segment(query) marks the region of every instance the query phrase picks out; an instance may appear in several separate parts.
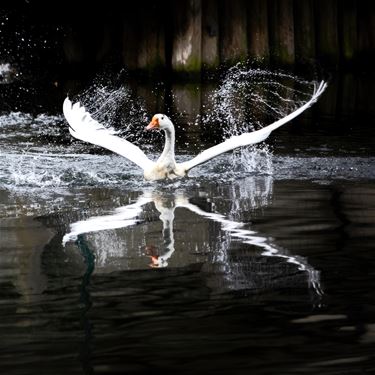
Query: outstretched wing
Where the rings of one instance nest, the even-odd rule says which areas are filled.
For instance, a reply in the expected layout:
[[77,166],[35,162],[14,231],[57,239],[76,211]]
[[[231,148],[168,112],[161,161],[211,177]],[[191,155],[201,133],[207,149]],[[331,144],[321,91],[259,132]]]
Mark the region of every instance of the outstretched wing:
[[63,112],[65,117],[69,124],[69,130],[72,136],[80,140],[100,146],[110,150],[128,159],[143,169],[149,168],[153,163],[144,153],[141,149],[129,142],[115,135],[108,129],[92,118],[91,116],[79,102],[72,105],[72,103],[67,97],[63,104]]
[[312,97],[309,101],[296,110],[285,117],[262,129],[249,133],[245,133],[238,136],[234,136],[225,141],[206,150],[197,155],[197,156],[189,161],[182,163],[181,166],[187,171],[194,167],[207,161],[221,154],[239,147],[258,143],[264,141],[270,134],[274,130],[295,118],[316,102],[319,97],[327,87],[327,82],[322,81],[318,87],[316,88]]

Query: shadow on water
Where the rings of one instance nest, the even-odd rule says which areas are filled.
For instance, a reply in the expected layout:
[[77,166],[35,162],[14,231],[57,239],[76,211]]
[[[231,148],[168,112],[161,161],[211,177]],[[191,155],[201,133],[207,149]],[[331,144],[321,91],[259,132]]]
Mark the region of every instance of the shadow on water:
[[[0,118],[0,283],[1,325],[0,362],[6,374],[45,373],[187,373],[193,371],[209,373],[275,373],[323,373],[327,374],[372,372],[374,360],[374,265],[373,255],[375,224],[373,126],[372,77],[346,76],[332,79],[326,94],[314,107],[292,123],[282,128],[263,145],[225,155],[192,171],[190,178],[172,182],[146,183],[136,168],[120,157],[95,147],[72,140],[60,112],[40,113],[19,109],[8,112],[12,94],[5,100]],[[162,139],[159,135],[148,136],[141,130],[151,114],[162,109],[170,111],[178,129],[179,160],[185,160],[224,136],[263,125],[307,98],[298,94],[301,83],[294,83],[292,92],[284,87],[291,83],[283,77],[281,86],[269,88],[257,87],[250,97],[247,85],[229,81],[221,88],[212,83],[197,86],[173,84],[170,89],[160,84],[117,87],[96,86],[98,103],[90,90],[81,92],[80,97],[108,125],[141,144],[151,157],[157,157]],[[263,94],[267,99],[259,108],[252,104]],[[276,101],[272,92],[285,95]],[[57,91],[53,95],[62,99],[65,94]],[[274,106],[265,111],[269,99]],[[128,103],[119,107],[118,98]],[[283,108],[285,97],[290,106]]]
[[92,350],[91,346],[92,338],[92,325],[87,317],[89,311],[92,305],[91,300],[89,288],[90,284],[90,280],[91,276],[94,271],[95,267],[95,258],[91,250],[90,250],[82,236],[78,236],[76,242],[77,246],[80,250],[86,266],[86,271],[82,277],[81,291],[80,296],[80,302],[83,306],[82,311],[82,326],[84,333],[84,340],[80,352],[80,360],[81,360],[83,369],[85,374],[93,373],[93,368],[90,363],[90,359],[92,355]]

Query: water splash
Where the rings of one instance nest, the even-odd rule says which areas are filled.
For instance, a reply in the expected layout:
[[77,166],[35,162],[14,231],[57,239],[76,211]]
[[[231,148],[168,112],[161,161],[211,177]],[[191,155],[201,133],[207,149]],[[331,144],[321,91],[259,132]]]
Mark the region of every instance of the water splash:
[[[27,191],[31,189],[40,189],[46,197],[48,190],[79,188],[97,186],[127,187],[131,189],[142,189],[150,183],[143,181],[142,173],[138,168],[124,158],[101,148],[74,140],[70,135],[62,115],[52,116],[43,113],[36,116],[25,112],[12,112],[0,115],[0,154],[2,161],[0,172],[0,187],[8,190]],[[258,113],[239,106],[235,111],[232,105],[235,98],[251,98],[255,104],[269,101],[267,108],[273,108],[272,113],[268,113],[269,117],[278,118],[306,100],[310,83],[289,75],[258,70],[247,70],[239,65],[229,70],[222,83],[212,95],[213,108],[204,115],[206,126],[212,125],[207,120],[219,121],[222,114],[227,116],[225,131],[227,136],[249,130],[249,126],[256,123],[252,120]],[[243,148],[234,152],[232,158],[225,154],[191,171],[189,179],[162,183],[176,189],[182,186],[196,187],[212,181],[219,183],[226,183],[248,175],[271,176],[275,178],[310,178],[319,179],[324,178],[328,164],[333,165],[332,160],[322,158],[315,160],[313,168],[303,160],[295,159],[286,164],[287,160],[273,157],[270,147],[264,144],[256,147]],[[123,137],[141,144],[142,149],[154,160],[158,155],[160,150],[145,144],[145,137],[154,135],[143,131],[144,123],[147,119],[147,113],[140,99],[134,95],[129,87],[116,84],[102,77],[77,97],[97,119],[107,126],[117,127]],[[263,83],[264,92],[275,95],[276,89],[289,93],[286,99],[275,103],[266,94],[261,102],[252,92]],[[341,167],[342,161],[337,159],[335,170],[329,176],[341,169],[344,177],[353,173],[349,168]],[[249,114],[251,121],[241,121],[241,111]],[[192,156],[185,154],[177,156],[177,161],[181,162]],[[276,80],[294,83],[290,87]],[[289,109],[284,108],[280,103],[289,103]],[[352,160],[350,168],[354,168],[357,160]],[[273,163],[277,163],[277,171],[273,170]],[[262,119],[261,126],[269,123]]]
[[40,140],[44,137],[52,138],[61,135],[61,126],[64,118],[60,115],[54,115],[40,114],[34,117],[31,113],[17,112],[12,112],[6,114],[0,115],[0,139],[4,139],[0,143],[3,145],[9,144],[12,139],[18,141],[12,146],[17,148],[20,143],[33,139],[34,141]]
[[[52,69],[47,69],[52,65],[56,66],[61,63],[63,56],[63,52],[61,48],[61,42],[65,32],[65,26],[56,24],[52,26],[50,20],[46,22],[41,22],[42,19],[35,20],[34,7],[30,5],[29,0],[18,4],[14,9],[7,7],[2,7],[0,14],[0,40],[1,56],[3,68],[0,67],[0,72],[6,70],[8,78],[6,84],[15,80],[33,79],[37,76],[40,78],[51,74]],[[43,21],[49,18],[43,17]]]
[[107,127],[115,129],[118,133],[129,141],[135,144],[140,145],[147,143],[147,139],[144,135],[143,129],[149,117],[144,104],[140,98],[134,95],[130,87],[119,82],[120,72],[117,77],[112,77],[111,74],[104,73],[97,76],[90,85],[77,96],[73,101],[80,101],[91,115],[95,119]]
[[268,175],[273,175],[273,165],[272,152],[270,147],[266,144],[262,145],[252,145],[246,148],[242,148],[237,150],[233,152],[231,162],[233,171],[240,172],[245,172],[253,174]]
[[14,126],[14,125],[18,126],[28,124],[30,124],[33,118],[32,114],[27,113],[17,112],[13,112],[1,115],[0,116],[0,127],[3,128],[6,126]]
[[[210,109],[202,117],[202,121],[205,126],[220,125],[216,127],[222,129],[224,138],[226,138],[259,129],[287,115],[309,100],[314,89],[314,81],[308,81],[287,73],[270,71],[258,68],[251,68],[248,63],[238,63],[226,72],[220,85],[209,97]],[[267,145],[263,144],[240,149],[233,154],[232,163],[235,168],[241,167],[248,172],[258,172],[272,174],[272,154],[270,149]]]
[[0,63],[0,84],[6,84],[11,82],[19,75],[16,69],[10,63],[6,62],[7,63]]
[[246,132],[255,130],[281,118],[285,116],[309,100],[314,89],[314,85],[315,81],[308,81],[287,73],[264,70],[259,68],[255,69],[251,68],[245,63],[240,63],[227,70],[219,87],[211,94],[209,99],[211,103],[212,109],[203,116],[203,123],[216,123],[220,122],[224,129],[225,136],[237,135]]

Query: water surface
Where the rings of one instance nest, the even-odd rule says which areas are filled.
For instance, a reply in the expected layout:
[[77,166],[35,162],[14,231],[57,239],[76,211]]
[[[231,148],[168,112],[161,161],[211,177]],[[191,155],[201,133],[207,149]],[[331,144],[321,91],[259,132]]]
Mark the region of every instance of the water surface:
[[[71,139],[59,110],[44,111],[10,110],[7,102],[0,117],[0,283],[1,324],[0,362],[3,372],[8,374],[186,373],[288,373],[361,374],[375,371],[374,344],[375,340],[374,299],[375,190],[373,109],[370,101],[361,101],[367,89],[361,78],[332,80],[325,96],[301,118],[275,132],[264,145],[222,156],[193,170],[189,178],[171,182],[144,182],[141,171],[121,157]],[[220,108],[204,107],[207,98],[220,92],[210,85],[192,86],[175,84],[171,89],[145,86],[116,88],[99,93],[102,97],[128,99],[127,107],[120,112],[112,110],[117,102],[106,101],[107,124],[115,126],[118,118],[129,120],[121,123],[122,135],[135,138],[154,159],[160,151],[161,136],[144,134],[142,130],[131,131],[134,124],[141,128],[153,112],[169,110],[178,128],[179,159],[183,161],[223,136],[267,123],[268,118],[280,116],[283,106],[268,95],[274,109],[265,116],[261,106],[257,112],[239,110],[249,98],[236,86],[221,86],[221,97]],[[82,91],[79,97],[94,111],[98,104]],[[172,96],[168,109],[158,102],[160,95]],[[344,93],[355,86],[355,103],[345,99]],[[219,129],[224,104],[228,114],[223,129]],[[291,107],[305,100],[294,92]]]

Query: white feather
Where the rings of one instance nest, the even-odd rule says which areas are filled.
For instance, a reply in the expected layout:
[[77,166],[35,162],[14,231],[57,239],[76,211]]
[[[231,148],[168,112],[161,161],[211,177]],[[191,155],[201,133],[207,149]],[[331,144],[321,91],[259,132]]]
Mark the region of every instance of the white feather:
[[79,102],[72,105],[70,100],[66,98],[63,105],[63,112],[69,124],[69,130],[72,136],[80,140],[94,144],[108,149],[128,159],[143,169],[145,178],[151,180],[181,177],[185,175],[190,169],[211,159],[221,154],[243,146],[254,144],[264,141],[270,134],[274,130],[292,120],[314,104],[327,87],[327,85],[323,80],[315,90],[310,100],[299,108],[283,118],[264,128],[250,133],[246,133],[232,137],[227,140],[204,151],[189,161],[182,163],[175,163],[174,147],[175,131],[173,124],[167,116],[160,114],[153,116],[157,119],[159,128],[165,130],[166,142],[165,147],[161,156],[156,163],[152,161],[145,155],[141,149],[129,142],[115,135],[113,130],[105,127],[91,117],[91,116]]
[[154,164],[144,153],[141,149],[126,140],[114,135],[113,130],[108,129],[92,118],[90,114],[86,112],[84,107],[78,102],[73,105],[67,97],[63,104],[63,112],[65,117],[69,124],[69,130],[72,136],[80,140],[100,146],[110,150],[128,159],[143,169],[149,168]]
[[322,81],[309,101],[285,117],[259,130],[249,133],[245,133],[238,136],[234,136],[225,141],[202,152],[194,158],[189,161],[182,163],[183,168],[187,171],[194,167],[207,161],[221,154],[239,147],[255,144],[264,141],[270,134],[274,130],[292,120],[314,104],[326,88],[327,84],[323,81]]

